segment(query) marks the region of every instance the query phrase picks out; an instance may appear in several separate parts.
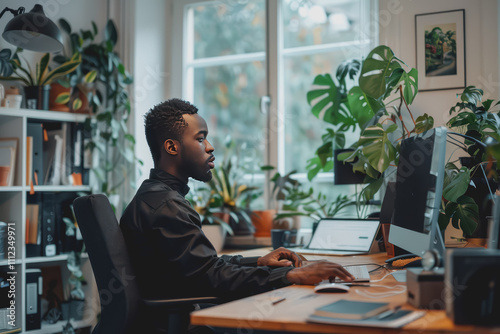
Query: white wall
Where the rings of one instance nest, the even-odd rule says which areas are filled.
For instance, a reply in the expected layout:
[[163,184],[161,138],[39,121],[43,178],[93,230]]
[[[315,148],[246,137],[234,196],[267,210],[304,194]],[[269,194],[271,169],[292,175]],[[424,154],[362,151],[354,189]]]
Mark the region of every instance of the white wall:
[[[415,15],[418,14],[459,9],[465,9],[466,79],[466,85],[473,85],[484,90],[485,96],[495,99],[499,99],[499,64],[498,0],[490,0],[472,1],[466,0],[379,0],[379,10],[380,44],[384,44],[392,48],[396,55],[412,67],[416,67],[415,34]],[[434,117],[435,125],[444,125],[449,119],[449,108],[457,103],[456,93],[461,93],[462,89],[444,90],[419,92],[410,109],[416,117],[425,113]]]
[[153,167],[150,151],[145,137],[143,116],[150,108],[170,97],[170,68],[172,51],[171,24],[172,20],[171,9],[171,1],[159,0],[147,0],[147,7],[143,1],[131,0],[135,2],[134,9],[135,28],[134,33],[134,89],[133,104],[135,124],[136,154],[144,163],[141,176],[138,176],[137,183],[138,187],[144,179],[149,177],[149,169]]

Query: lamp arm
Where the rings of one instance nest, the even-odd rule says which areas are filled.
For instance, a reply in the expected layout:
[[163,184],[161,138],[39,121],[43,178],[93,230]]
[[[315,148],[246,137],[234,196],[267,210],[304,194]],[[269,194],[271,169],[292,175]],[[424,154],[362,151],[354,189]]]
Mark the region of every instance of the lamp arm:
[[22,14],[25,12],[25,8],[24,7],[20,7],[16,10],[6,7],[0,13],[0,19],[4,14],[4,13],[8,11],[12,13],[15,16]]

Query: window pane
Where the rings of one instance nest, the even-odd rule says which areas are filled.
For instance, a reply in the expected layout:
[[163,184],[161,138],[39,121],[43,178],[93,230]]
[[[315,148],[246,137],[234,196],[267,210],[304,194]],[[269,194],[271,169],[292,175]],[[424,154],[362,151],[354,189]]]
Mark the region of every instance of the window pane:
[[286,48],[324,44],[350,41],[359,39],[360,33],[362,17],[362,8],[368,6],[370,2],[366,1],[362,5],[359,0],[311,0],[307,1],[299,0],[285,0],[283,3],[283,17],[284,47]]
[[192,7],[194,19],[194,59],[211,57],[259,52],[265,51],[266,36],[265,35],[266,28],[265,19],[265,0],[240,1],[227,0],[225,1],[217,1],[211,2],[205,5],[196,5]]
[[221,159],[224,152],[224,140],[229,135],[236,143],[238,147],[245,150],[245,156],[251,156],[255,159],[253,163],[257,165],[264,162],[264,153],[266,149],[266,117],[260,112],[259,105],[260,96],[265,95],[266,90],[265,69],[264,62],[257,61],[249,63],[199,68],[194,70],[194,104],[200,108],[200,114],[206,119],[209,129],[209,140],[215,148],[216,155]]
[[319,74],[328,73],[335,73],[336,68],[342,61],[346,60],[344,53],[340,50],[334,52],[323,54],[304,56],[288,57],[284,59],[284,64],[285,102],[284,108],[285,112],[285,171],[297,170],[299,172],[306,172],[307,160],[313,157],[315,150],[321,145],[321,136],[329,124],[313,116],[311,109],[307,102],[306,95],[308,90],[310,90],[314,77]]

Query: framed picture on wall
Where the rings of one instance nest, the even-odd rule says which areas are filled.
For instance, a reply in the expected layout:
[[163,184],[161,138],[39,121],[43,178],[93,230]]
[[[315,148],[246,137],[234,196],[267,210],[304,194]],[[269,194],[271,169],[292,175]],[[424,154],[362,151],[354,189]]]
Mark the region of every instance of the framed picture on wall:
[[456,10],[421,14],[415,15],[416,51],[416,55],[418,74],[418,83],[419,91],[426,91],[448,89],[457,89],[466,87],[465,31],[465,9]]

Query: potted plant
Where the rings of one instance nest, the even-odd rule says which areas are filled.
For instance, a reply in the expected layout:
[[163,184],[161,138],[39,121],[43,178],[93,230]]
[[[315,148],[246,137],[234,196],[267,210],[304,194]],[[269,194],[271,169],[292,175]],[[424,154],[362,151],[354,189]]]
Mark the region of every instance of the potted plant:
[[97,26],[92,21],[92,30],[83,30],[78,33],[73,31],[69,22],[61,18],[59,24],[61,28],[68,36],[69,42],[65,44],[64,53],[54,57],[54,61],[60,64],[67,62],[71,54],[78,53],[83,54],[81,65],[73,72],[58,80],[54,85],[58,87],[62,87],[67,90],[65,93],[57,95],[56,103],[61,104],[69,104],[72,112],[88,113],[91,107],[89,100],[93,98],[95,91],[94,83],[98,73],[92,60],[86,56],[87,51],[86,47],[93,42],[98,32]]
[[[307,97],[314,115],[319,116],[320,112],[328,103],[332,103],[323,116],[323,120],[335,125],[336,129],[330,129],[323,137],[324,142],[310,161],[309,173],[313,178],[320,170],[332,169],[331,158],[334,145],[341,146],[343,133],[353,127],[359,126],[361,130],[360,138],[351,147],[353,151],[339,155],[339,159],[353,163],[353,170],[366,174],[365,181],[366,185],[360,194],[366,200],[371,199],[383,184],[384,180],[393,176],[398,160],[399,142],[412,135],[426,131],[434,126],[434,119],[426,114],[415,119],[409,108],[418,92],[417,70],[413,68],[408,71],[403,70],[404,63],[386,46],[378,46],[371,51],[360,67],[356,61],[349,61],[340,65],[337,71],[337,84],[328,74],[315,77],[314,84],[321,86],[310,90]],[[463,225],[464,232],[468,234],[473,231],[478,211],[472,198],[463,195],[467,189],[470,181],[470,169],[459,169],[453,164],[447,164],[445,181],[443,210],[440,216],[440,225],[443,229],[453,217],[453,226]],[[452,128],[468,125],[470,131],[476,131],[474,137],[484,139],[483,134],[496,133],[493,137],[497,139],[498,123],[492,120],[496,115],[485,113],[494,105],[492,101],[488,100],[481,104],[482,90],[479,95],[473,88],[467,88],[462,95],[462,99],[449,113],[460,112],[447,124]],[[358,85],[346,90],[346,78],[355,79],[359,73]],[[464,149],[469,152],[476,147],[472,142],[465,143]]]
[[49,106],[49,97],[50,83],[58,78],[74,71],[80,65],[81,57],[78,53],[74,54],[71,59],[55,68],[51,69],[49,65],[51,61],[50,54],[46,53],[35,66],[35,71],[33,72],[32,68],[26,61],[22,62],[18,54],[21,51],[15,53],[11,61],[13,72],[9,77],[0,77],[0,80],[8,80],[21,81],[25,86],[24,88],[27,108],[33,109],[48,110]]
[[467,156],[460,158],[461,166],[449,162],[446,168],[447,172],[443,192],[444,201],[440,224],[441,229],[446,228],[450,221],[454,228],[463,230],[464,237],[473,237],[486,238],[487,230],[487,217],[491,212],[493,200],[493,196],[498,185],[493,179],[498,177],[498,165],[493,161],[490,153],[482,144],[500,143],[500,120],[497,115],[500,102],[489,99],[483,101],[483,91],[473,86],[467,86],[460,95],[460,101],[450,109],[450,115],[454,115],[447,123],[449,128],[465,135],[464,141],[452,141],[456,146],[463,151]]
[[234,235],[233,231],[227,222],[223,220],[221,216],[218,214],[223,203],[222,197],[218,193],[214,193],[210,188],[203,185],[203,186],[194,188],[186,197],[200,216],[200,219],[202,223],[202,229],[205,235],[210,241],[216,250],[218,252],[222,250],[225,243],[226,235]]
[[[81,54],[81,64],[75,73],[70,76],[70,84],[74,88],[71,102],[73,110],[84,112],[90,109],[91,115],[85,123],[85,129],[91,137],[85,148],[92,152],[93,160],[92,172],[94,177],[91,185],[93,191],[106,194],[115,210],[125,204],[129,200],[125,196],[126,186],[135,187],[135,166],[142,163],[134,154],[135,138],[129,130],[128,122],[131,114],[131,104],[127,88],[134,81],[115,49],[119,36],[115,25],[112,20],[108,20],[104,32],[104,38],[100,41],[96,40],[99,32],[97,25],[92,21],[92,28],[88,30],[73,31],[69,23],[62,18],[59,22],[63,31],[69,35],[71,51]],[[63,62],[65,57],[57,57],[58,61]]]
[[219,212],[215,214],[227,222],[228,222],[236,236],[252,235],[255,231],[249,214],[244,204],[247,196],[251,194],[255,187],[250,187],[240,182],[242,175],[233,166],[233,159],[227,158],[222,162],[218,168],[214,168],[213,173],[213,178],[208,184],[211,190],[213,197],[213,204],[219,204]]

